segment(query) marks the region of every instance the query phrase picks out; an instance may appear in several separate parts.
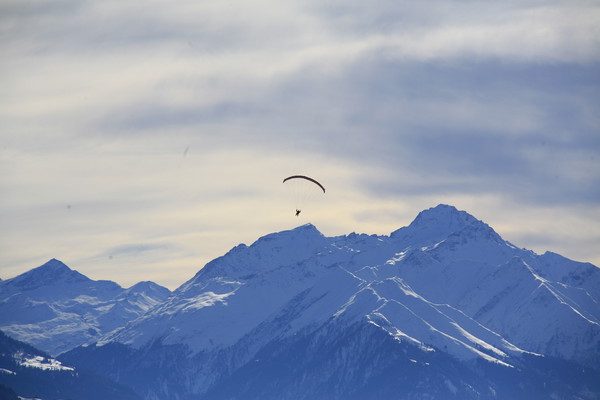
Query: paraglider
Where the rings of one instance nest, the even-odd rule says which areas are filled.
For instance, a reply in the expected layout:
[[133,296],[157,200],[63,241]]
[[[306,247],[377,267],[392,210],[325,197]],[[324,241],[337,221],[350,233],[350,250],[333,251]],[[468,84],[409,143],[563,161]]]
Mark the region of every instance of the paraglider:
[[295,217],[298,217],[302,210],[302,208],[308,200],[310,198],[317,192],[317,193],[321,191],[325,195],[326,189],[322,184],[313,178],[303,175],[293,175],[284,179],[282,183],[290,182],[288,185],[294,186],[296,205]]

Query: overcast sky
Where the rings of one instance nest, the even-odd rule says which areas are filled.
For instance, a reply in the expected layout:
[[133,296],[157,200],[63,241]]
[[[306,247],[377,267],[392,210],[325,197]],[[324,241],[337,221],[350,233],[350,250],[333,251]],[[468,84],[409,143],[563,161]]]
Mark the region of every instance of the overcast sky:
[[[490,224],[505,240],[540,253],[550,250],[579,261],[600,262],[600,3],[592,0],[423,1],[233,0],[217,1],[12,0],[0,2],[0,277],[7,280],[55,257],[93,279],[111,279],[126,287],[145,279],[175,289],[206,263],[240,243],[250,244],[260,236],[310,222],[327,236],[352,233],[386,234],[410,223],[421,210],[443,203],[451,204]],[[327,194],[312,201],[298,218],[283,177],[300,172],[316,177],[328,188]]]

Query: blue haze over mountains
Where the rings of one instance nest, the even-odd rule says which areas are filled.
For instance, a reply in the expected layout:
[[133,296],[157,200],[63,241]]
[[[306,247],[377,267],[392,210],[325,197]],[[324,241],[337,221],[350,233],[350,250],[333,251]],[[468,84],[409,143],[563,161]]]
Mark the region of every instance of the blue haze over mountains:
[[91,280],[55,260],[15,278],[0,282],[0,329],[12,337],[44,350],[74,370],[87,370],[148,400],[193,399],[533,399],[537,398],[600,399],[600,269],[591,264],[576,262],[550,252],[539,255],[505,241],[488,225],[465,212],[444,204],[421,212],[411,224],[386,236],[355,234],[326,238],[311,224],[261,237],[250,246],[241,244],[210,263],[172,293],[149,281],[124,289],[112,282]]

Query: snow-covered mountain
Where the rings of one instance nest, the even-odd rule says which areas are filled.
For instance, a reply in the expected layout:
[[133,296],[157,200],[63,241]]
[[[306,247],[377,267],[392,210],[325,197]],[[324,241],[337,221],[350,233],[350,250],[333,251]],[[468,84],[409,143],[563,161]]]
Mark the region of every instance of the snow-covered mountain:
[[126,290],[112,281],[93,281],[54,258],[41,266],[11,279],[0,281],[0,329],[13,337],[30,344],[53,355],[57,355],[74,347],[97,340],[100,336],[109,332],[144,313],[152,307],[164,301],[170,294],[170,290],[151,282],[141,282]]
[[410,225],[385,236],[357,234],[326,238],[311,224],[262,237],[249,247],[242,244],[209,263],[165,301],[138,318],[102,337],[96,345],[84,346],[66,353],[62,360],[94,370],[133,388],[146,399],[242,399],[521,398],[600,398],[600,269],[590,264],[573,262],[550,252],[540,256],[504,241],[492,228],[463,211],[444,204],[422,212]]

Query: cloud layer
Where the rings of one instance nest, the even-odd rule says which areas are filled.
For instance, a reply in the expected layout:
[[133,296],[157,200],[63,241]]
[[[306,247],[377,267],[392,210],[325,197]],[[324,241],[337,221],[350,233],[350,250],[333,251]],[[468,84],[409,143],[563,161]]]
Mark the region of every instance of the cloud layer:
[[5,228],[0,239],[0,271],[5,279],[55,256],[95,278],[114,279],[127,285],[146,278],[175,287],[208,261],[240,242],[302,222],[290,218],[285,190],[279,184],[283,175],[300,172],[313,174],[329,184],[328,197],[307,217],[328,235],[352,232],[387,233],[410,222],[417,212],[442,202],[455,204],[491,224],[513,243],[539,251],[554,250],[572,258],[600,263],[598,220],[600,216],[599,120],[600,6],[594,1],[422,2],[395,1],[219,2],[58,1],[51,4],[27,0],[0,4],[1,75],[0,110],[1,221]]

